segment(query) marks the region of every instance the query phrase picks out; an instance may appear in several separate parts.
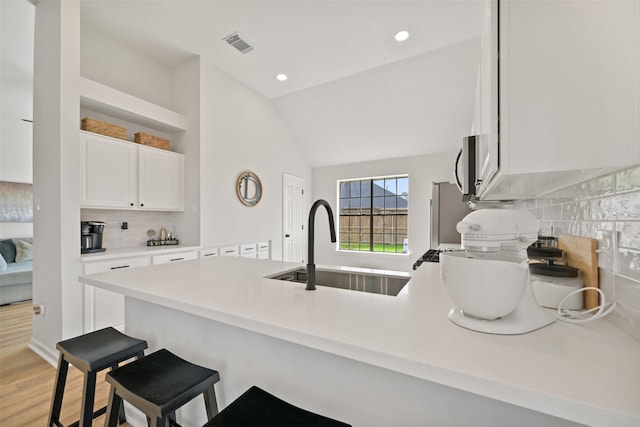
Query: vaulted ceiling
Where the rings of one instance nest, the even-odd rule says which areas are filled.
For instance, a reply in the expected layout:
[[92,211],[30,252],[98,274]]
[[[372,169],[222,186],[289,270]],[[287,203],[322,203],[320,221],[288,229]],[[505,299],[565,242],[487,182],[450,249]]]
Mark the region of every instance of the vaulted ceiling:
[[[273,101],[297,141],[305,146],[314,167],[433,153],[455,149],[471,127],[484,7],[483,0],[366,1],[362,0],[233,1],[163,0],[81,0],[82,24],[122,42],[170,68],[190,56],[199,55]],[[236,31],[254,50],[243,55],[222,39]],[[409,30],[410,38],[403,42],[394,41],[394,34],[401,30]],[[274,77],[279,73],[288,74],[288,80],[281,82]]]

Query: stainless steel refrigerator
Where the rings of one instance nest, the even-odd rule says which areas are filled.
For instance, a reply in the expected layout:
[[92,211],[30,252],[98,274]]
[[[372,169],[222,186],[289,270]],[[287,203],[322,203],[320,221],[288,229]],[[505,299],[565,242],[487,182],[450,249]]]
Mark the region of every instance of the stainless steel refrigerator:
[[450,249],[445,246],[460,244],[460,235],[456,229],[457,223],[471,211],[467,203],[462,201],[462,195],[459,189],[455,184],[447,182],[434,182],[432,186],[430,247],[433,249]]

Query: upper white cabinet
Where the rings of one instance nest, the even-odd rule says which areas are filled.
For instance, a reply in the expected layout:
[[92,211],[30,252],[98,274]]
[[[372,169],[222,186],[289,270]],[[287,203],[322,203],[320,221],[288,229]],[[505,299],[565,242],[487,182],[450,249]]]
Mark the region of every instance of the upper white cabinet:
[[184,155],[177,153],[156,149],[125,141],[87,132],[81,131],[81,162],[82,184],[81,207],[117,209],[130,209],[176,211],[183,210],[183,181]]
[[[479,184],[479,194],[482,199],[495,199],[533,197],[579,182],[610,170],[640,162],[640,141],[638,105],[640,80],[639,57],[640,6],[637,0],[587,2],[539,1],[499,1],[499,24],[493,15],[495,26],[499,25],[499,94],[494,91],[490,95],[499,101],[499,119],[494,115],[494,123],[499,123],[499,171],[493,178]],[[492,105],[488,100],[482,99],[476,102],[476,109],[483,105]],[[493,9],[498,6],[497,2],[491,2]]]
[[183,173],[184,155],[168,151],[139,146],[138,151],[138,200],[140,209],[169,210],[183,210]]
[[82,190],[81,199],[81,206],[85,206],[123,209],[136,207],[137,201],[137,156],[138,151],[135,145],[126,142],[81,131],[80,136]]

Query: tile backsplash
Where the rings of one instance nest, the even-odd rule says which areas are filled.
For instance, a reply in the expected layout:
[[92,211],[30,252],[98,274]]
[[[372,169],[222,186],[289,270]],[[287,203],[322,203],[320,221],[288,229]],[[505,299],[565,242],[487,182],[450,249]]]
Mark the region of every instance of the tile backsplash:
[[[155,238],[159,238],[159,230],[163,225],[172,235],[176,235],[178,240],[180,239],[180,230],[176,230],[174,216],[177,214],[170,212],[142,211],[106,210],[97,209],[81,209],[81,221],[103,221],[106,223],[103,235],[103,247],[108,248],[121,248],[145,246],[148,239],[148,230],[154,230],[156,234]],[[125,230],[121,229],[122,222],[127,222],[128,228]]]
[[541,234],[556,235],[567,234],[598,239],[598,257],[600,286],[606,295],[617,302],[617,308],[606,318],[619,327],[640,341],[640,165],[590,180],[558,192],[547,198],[521,200],[516,203],[516,208],[529,210],[540,220]]

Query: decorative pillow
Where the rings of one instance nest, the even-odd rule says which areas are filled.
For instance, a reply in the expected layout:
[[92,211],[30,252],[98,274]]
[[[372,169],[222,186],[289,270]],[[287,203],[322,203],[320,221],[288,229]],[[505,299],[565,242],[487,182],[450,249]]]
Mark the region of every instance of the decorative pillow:
[[6,271],[7,267],[7,263],[2,255],[0,253],[0,272]]
[[33,245],[29,243],[22,240],[15,240],[16,250],[16,254],[15,261],[18,262],[27,261],[33,259],[32,255],[32,251]]
[[15,262],[16,252],[16,248],[15,243],[10,239],[0,241],[0,254],[8,264],[9,263]]

